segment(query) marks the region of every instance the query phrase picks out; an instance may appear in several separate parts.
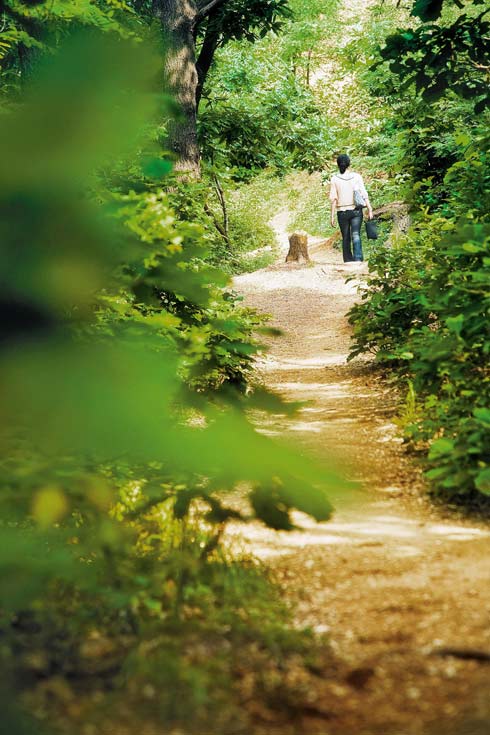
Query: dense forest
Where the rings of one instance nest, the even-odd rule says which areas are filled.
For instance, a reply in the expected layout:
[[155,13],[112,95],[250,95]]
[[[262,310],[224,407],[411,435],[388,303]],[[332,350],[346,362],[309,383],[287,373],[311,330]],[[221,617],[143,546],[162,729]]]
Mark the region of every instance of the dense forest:
[[[259,428],[274,416],[293,416],[299,407],[262,383],[255,364],[280,333],[263,314],[249,307],[233,287],[232,277],[272,265],[280,256],[271,219],[287,207],[292,225],[339,246],[329,224],[328,184],[338,153],[347,152],[363,174],[379,217],[380,237],[366,246],[369,269],[349,314],[353,340],[349,360],[367,359],[397,397],[397,424],[406,450],[422,468],[433,503],[486,517],[490,492],[490,11],[484,0],[371,0],[354,9],[339,0],[5,0],[0,3],[0,194],[2,449],[1,594],[2,732],[17,735],[44,733],[194,733],[220,735],[331,732],[305,729],[299,715],[312,710],[310,692],[334,665],[328,637],[292,622],[292,610],[268,567],[236,544],[226,530],[230,522],[246,536],[248,523],[291,532],[299,511],[319,523],[330,520],[335,498],[349,493],[353,484],[337,467],[338,457],[312,458],[299,447]],[[407,222],[397,227],[399,210]]]

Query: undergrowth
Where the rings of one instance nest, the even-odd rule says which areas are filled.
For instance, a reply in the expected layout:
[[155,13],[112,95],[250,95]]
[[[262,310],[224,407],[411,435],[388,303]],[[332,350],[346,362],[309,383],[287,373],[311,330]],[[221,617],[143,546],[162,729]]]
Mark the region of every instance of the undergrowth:
[[447,170],[446,182],[465,174],[477,155],[479,180],[484,183],[479,194],[475,187],[468,191],[466,204],[458,187],[437,210],[420,214],[409,232],[396,238],[388,249],[378,247],[370,262],[371,277],[363,290],[362,301],[350,311],[350,320],[354,330],[354,346],[351,357],[370,350],[379,362],[392,368],[408,386],[410,406],[403,429],[407,442],[426,451],[427,477],[434,493],[447,501],[487,508],[490,494],[490,374],[489,370],[490,336],[488,315],[490,311],[490,227],[485,221],[488,204],[488,157],[482,146],[486,138],[477,132],[473,144],[461,148],[461,160]]
[[[164,723],[169,730],[183,728],[186,733],[208,732],[212,721],[214,732],[246,735],[253,732],[257,715],[279,721],[288,713],[308,708],[308,694],[334,662],[326,641],[305,630],[290,627],[291,613],[269,571],[252,557],[220,546],[206,556],[202,550],[213,541],[213,528],[206,531],[199,519],[161,523],[155,516],[140,528],[139,570],[131,588],[121,589],[118,614],[101,594],[90,599],[91,615],[79,617],[83,601],[75,589],[65,585],[53,589],[50,600],[29,617],[18,617],[15,640],[2,654],[3,670],[26,687],[24,702],[39,722],[47,721],[63,734],[93,727],[94,732],[113,731],[130,723]],[[291,669],[300,672],[301,687],[291,681]]]

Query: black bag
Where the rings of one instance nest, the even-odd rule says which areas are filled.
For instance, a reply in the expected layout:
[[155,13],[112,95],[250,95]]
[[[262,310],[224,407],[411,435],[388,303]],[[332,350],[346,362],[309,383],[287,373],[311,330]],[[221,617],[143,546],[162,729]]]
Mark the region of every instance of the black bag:
[[365,220],[366,235],[368,239],[374,239],[372,240],[378,239],[378,226],[376,220],[372,219],[372,220]]

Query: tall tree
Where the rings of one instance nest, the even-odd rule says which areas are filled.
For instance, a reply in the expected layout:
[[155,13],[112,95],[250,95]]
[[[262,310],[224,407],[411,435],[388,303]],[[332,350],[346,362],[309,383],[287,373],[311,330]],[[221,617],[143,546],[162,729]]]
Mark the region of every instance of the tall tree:
[[203,0],[199,3],[192,0],[153,0],[153,15],[161,25],[165,41],[167,45],[164,60],[164,82],[169,92],[173,95],[181,110],[181,118],[170,122],[168,134],[170,147],[177,157],[176,169],[199,174],[199,150],[197,138],[196,117],[197,113],[196,96],[198,80],[196,68],[195,43],[197,26],[215,6],[227,0],[215,0],[209,3]]
[[169,146],[177,157],[176,169],[198,175],[200,170],[197,131],[197,112],[206,79],[217,49],[231,39],[245,39],[252,41],[271,30],[279,30],[282,17],[289,17],[288,0],[153,0],[153,16],[161,26],[166,44],[164,74],[166,87],[173,95],[181,110],[181,118],[171,122],[169,129]]

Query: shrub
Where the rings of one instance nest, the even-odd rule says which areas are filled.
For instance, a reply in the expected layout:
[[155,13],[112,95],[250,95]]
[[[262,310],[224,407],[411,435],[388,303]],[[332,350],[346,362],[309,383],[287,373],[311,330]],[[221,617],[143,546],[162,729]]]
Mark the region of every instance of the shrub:
[[488,450],[488,408],[490,401],[488,362],[490,347],[488,284],[490,277],[490,229],[484,225],[429,217],[387,250],[377,253],[369,265],[375,274],[364,290],[363,301],[350,311],[350,320],[354,327],[355,346],[351,356],[373,350],[378,361],[391,365],[401,376],[408,378],[416,399],[415,417],[405,427],[405,436],[415,442],[428,444],[428,476],[437,492],[447,498],[475,498],[490,491],[487,482],[490,457]]

